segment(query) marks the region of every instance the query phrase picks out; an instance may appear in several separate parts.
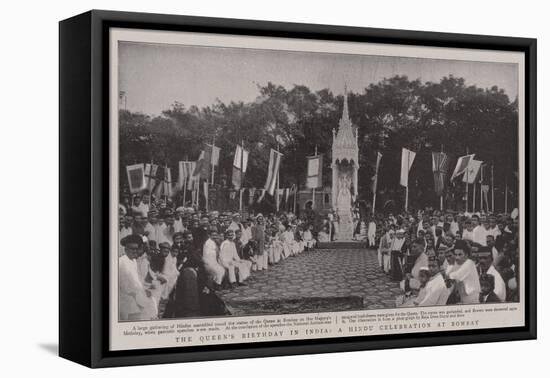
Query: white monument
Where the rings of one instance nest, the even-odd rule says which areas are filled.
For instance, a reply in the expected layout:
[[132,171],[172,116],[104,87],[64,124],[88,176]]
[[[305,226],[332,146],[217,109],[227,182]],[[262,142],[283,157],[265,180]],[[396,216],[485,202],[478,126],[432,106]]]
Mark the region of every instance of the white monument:
[[351,122],[349,115],[348,107],[347,90],[345,90],[342,116],[339,122],[338,132],[333,128],[332,161],[332,206],[339,220],[336,233],[336,239],[342,241],[351,241],[353,238],[353,233],[354,229],[352,213],[352,205],[357,196],[358,171],[359,167],[358,161],[358,141],[357,132]]

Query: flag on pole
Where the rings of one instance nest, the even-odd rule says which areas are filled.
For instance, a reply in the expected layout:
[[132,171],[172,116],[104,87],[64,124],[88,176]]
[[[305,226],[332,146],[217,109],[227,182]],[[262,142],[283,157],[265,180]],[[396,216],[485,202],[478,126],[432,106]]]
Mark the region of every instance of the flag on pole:
[[284,189],[284,191],[285,203],[288,204],[288,200],[290,195],[290,188],[288,188]]
[[375,173],[373,177],[372,178],[372,184],[371,189],[373,193],[375,193],[377,189],[377,185],[379,168],[382,155],[380,152],[377,152],[377,158],[375,168]]
[[432,152],[432,169],[434,177],[434,186],[437,196],[442,196],[445,188],[445,181],[446,183],[449,167],[449,160],[447,154],[440,152]]
[[322,187],[322,177],[323,159],[323,155],[319,153],[319,155],[307,157],[307,174],[306,187],[310,189],[318,188]]
[[144,164],[133,164],[135,165],[130,165],[126,167],[129,186],[130,192],[133,194],[140,192],[146,188],[146,182],[145,177]]
[[466,155],[458,158],[457,164],[454,170],[450,180],[452,181],[456,178],[460,176],[465,173],[470,161],[474,159],[475,155],[476,154],[469,154],[471,155]]
[[179,164],[179,169],[178,184],[180,188],[185,189],[184,186],[189,183],[190,180],[194,171],[194,163],[196,162],[186,161],[180,161]]
[[270,158],[268,168],[268,174],[265,185],[265,189],[269,194],[273,196],[275,191],[277,180],[282,154],[274,149],[270,149]]
[[150,192],[152,192],[156,185],[156,179],[158,167],[159,166],[155,164],[151,164],[147,163],[145,167],[146,189]]
[[409,173],[411,167],[414,161],[416,154],[416,153],[412,151],[405,148],[403,148],[402,151],[401,168],[401,172],[400,185],[405,186],[403,187],[408,187],[408,183]]
[[467,183],[468,184],[472,184],[478,181],[478,177],[480,170],[481,164],[484,162],[477,160],[475,160],[471,159],[467,167],[463,177],[463,182]]
[[187,167],[189,176],[187,178],[187,190],[196,190],[197,188],[197,184],[199,181],[200,176],[194,176],[194,173],[196,169],[197,162],[195,161],[188,161]]
[[210,152],[211,159],[210,162],[211,165],[218,166],[219,162],[220,150],[222,150],[218,147],[214,145],[208,144],[206,144],[206,147]]
[[208,211],[209,191],[208,182],[206,181],[204,181],[203,184],[203,192],[205,199],[205,206]]
[[[249,153],[248,151],[244,149],[239,145],[237,145],[234,158],[233,164],[232,179],[232,183],[236,190],[242,187],[241,177],[243,179],[246,172],[247,168]],[[242,163],[242,170],[241,167],[241,161]]]
[[154,188],[155,196],[159,198],[164,195],[165,196],[172,196],[172,183],[171,172],[170,168],[166,167],[159,166],[157,170],[156,187]]

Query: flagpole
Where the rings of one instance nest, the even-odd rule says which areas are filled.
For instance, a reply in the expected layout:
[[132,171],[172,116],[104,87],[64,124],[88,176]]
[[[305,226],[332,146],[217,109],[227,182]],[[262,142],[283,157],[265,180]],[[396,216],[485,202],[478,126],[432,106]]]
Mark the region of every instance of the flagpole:
[[491,167],[491,193],[492,191],[491,199],[492,207],[491,205],[492,213],[494,213],[494,161]]
[[373,187],[373,193],[372,212],[373,217],[375,213],[376,196],[377,188],[378,170],[378,166],[379,162],[378,157],[379,152],[377,152],[376,160],[375,173],[375,181]]
[[[278,214],[279,210],[279,182],[280,176],[279,178],[280,165],[280,161],[279,163],[279,168],[277,171],[277,176],[276,181],[277,179],[276,186],[276,198],[275,196],[276,204],[276,211]],[[277,152],[279,152],[279,143],[277,140]],[[281,158],[279,157],[278,157],[279,159]]]
[[184,184],[182,190],[183,188],[183,205],[181,206],[185,207],[186,201],[186,194],[187,182],[188,180],[187,175],[184,179]]
[[214,133],[212,141],[212,145],[211,162],[211,181],[212,187],[214,184],[214,172],[215,168],[214,161],[214,157],[215,139],[215,133]]
[[148,186],[149,190],[149,204],[150,208],[152,204],[152,189],[153,189],[150,184],[152,179],[151,176],[152,176],[153,168],[153,159],[151,159],[151,163],[150,167],[149,178]]
[[[445,182],[443,182],[443,174],[442,177],[442,183],[440,199],[440,210],[443,211],[444,206],[443,199],[445,184]],[[443,144],[441,144],[441,152],[443,155]],[[441,154],[440,158],[444,157]],[[437,167],[439,171],[440,168],[441,167]]]
[[[469,183],[468,185],[469,179],[469,170],[467,165],[466,170],[466,188],[465,207],[465,212],[468,212],[468,208],[469,188]],[[466,155],[469,155],[469,150],[467,146],[466,151]],[[468,164],[469,166],[470,159],[468,160]]]
[[475,212],[476,200],[476,183],[474,179],[473,186],[473,196],[472,207],[472,211]]
[[241,142],[240,167],[240,178],[239,199],[239,211],[241,214],[243,210],[242,197],[242,189],[244,185],[243,181],[244,159],[244,141],[242,138]]
[[483,211],[483,187],[482,189],[483,181],[483,166],[481,166],[480,169],[480,211]]
[[410,160],[410,152],[407,148],[407,184],[406,189],[405,208],[405,212],[407,212],[408,208],[409,187],[409,178]]
[[296,214],[296,201],[298,192],[298,188],[297,183],[294,190],[293,208],[293,213]]
[[[312,189],[312,209],[316,208],[315,207],[315,194],[316,190],[315,189],[315,185]],[[315,145],[315,155],[313,156],[317,157],[317,145]],[[317,179],[319,178],[317,175]]]

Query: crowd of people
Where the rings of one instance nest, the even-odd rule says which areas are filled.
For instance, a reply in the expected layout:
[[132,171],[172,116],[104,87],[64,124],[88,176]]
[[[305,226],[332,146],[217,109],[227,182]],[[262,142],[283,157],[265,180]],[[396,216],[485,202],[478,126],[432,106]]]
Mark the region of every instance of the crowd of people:
[[[119,319],[124,320],[145,320],[212,315],[212,293],[246,283],[250,274],[260,274],[271,266],[299,254],[314,251],[317,244],[338,239],[338,219],[333,211],[322,215],[307,207],[298,215],[290,212],[247,214],[213,211],[204,211],[190,207],[176,207],[169,200],[159,200],[149,204],[148,197],[135,196],[131,204],[119,205]],[[426,209],[414,213],[363,215],[356,213],[354,238],[377,250],[379,266],[390,279],[400,283],[403,292],[397,299],[397,306],[426,306],[447,304],[514,301],[518,301],[518,218],[509,215],[471,214]]]

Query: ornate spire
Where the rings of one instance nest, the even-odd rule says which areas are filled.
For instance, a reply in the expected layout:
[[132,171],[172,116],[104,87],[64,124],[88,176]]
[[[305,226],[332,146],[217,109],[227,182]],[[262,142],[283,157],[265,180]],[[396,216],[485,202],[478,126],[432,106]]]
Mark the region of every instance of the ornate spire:
[[344,100],[343,107],[342,120],[349,120],[348,100],[347,90],[347,86],[345,83],[344,90]]

